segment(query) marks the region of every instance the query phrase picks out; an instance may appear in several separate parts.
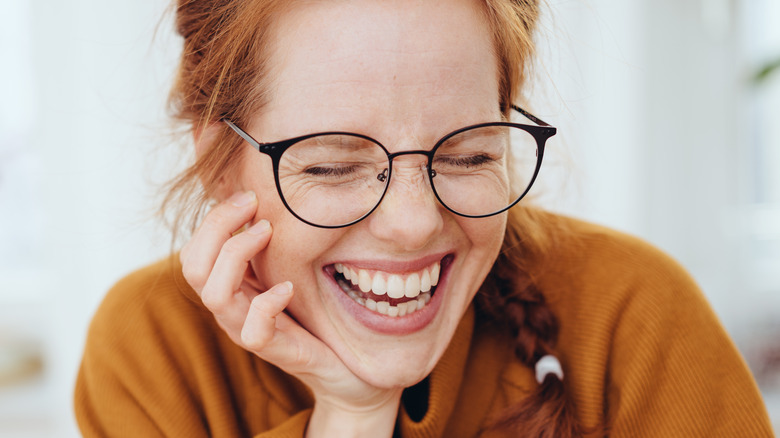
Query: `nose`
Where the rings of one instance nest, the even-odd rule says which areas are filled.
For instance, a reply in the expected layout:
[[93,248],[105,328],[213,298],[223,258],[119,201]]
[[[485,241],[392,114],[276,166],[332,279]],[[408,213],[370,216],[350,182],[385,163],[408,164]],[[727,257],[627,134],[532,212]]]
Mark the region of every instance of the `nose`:
[[394,158],[392,174],[386,194],[378,207],[368,218],[370,232],[380,240],[391,242],[400,250],[409,252],[423,249],[443,228],[442,210],[431,189],[425,160],[419,156],[408,155]]

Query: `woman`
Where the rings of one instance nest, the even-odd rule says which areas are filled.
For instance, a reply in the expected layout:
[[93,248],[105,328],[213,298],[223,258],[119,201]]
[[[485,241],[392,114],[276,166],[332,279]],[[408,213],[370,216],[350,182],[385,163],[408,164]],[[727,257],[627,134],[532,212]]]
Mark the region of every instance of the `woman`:
[[[641,242],[605,229],[539,212],[523,204],[512,207],[529,189],[539,169],[546,139],[556,130],[517,106],[539,8],[534,1],[464,0],[437,2],[347,0],[333,1],[180,1],[176,21],[185,46],[172,96],[179,117],[191,126],[198,160],[172,187],[169,206],[200,196],[189,216],[195,218],[205,203],[216,200],[178,256],[128,276],[110,292],[92,324],[76,391],[76,414],[85,436],[189,436],[573,436],[588,433],[622,436],[768,436],[772,433],[754,381],[693,283],[673,262]],[[508,121],[523,115],[525,125]]]

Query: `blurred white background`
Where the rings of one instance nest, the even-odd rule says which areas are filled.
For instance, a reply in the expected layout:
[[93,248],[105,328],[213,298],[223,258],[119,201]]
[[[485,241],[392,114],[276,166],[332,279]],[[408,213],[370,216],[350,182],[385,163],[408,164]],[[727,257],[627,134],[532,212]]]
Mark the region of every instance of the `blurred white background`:
[[[537,84],[529,90],[532,111],[559,128],[536,190],[540,201],[550,208],[640,235],[675,256],[696,278],[757,376],[778,429],[780,412],[780,122],[780,70],[758,82],[753,78],[762,65],[780,58],[780,3],[775,0],[551,0],[541,31]],[[171,145],[163,106],[178,52],[169,17],[161,21],[166,0],[111,2],[92,0],[4,0],[0,17],[0,309],[0,437],[78,437],[72,415],[71,392],[89,320],[104,293],[122,275],[169,253],[169,236],[152,215],[157,206],[156,185],[190,158]]]

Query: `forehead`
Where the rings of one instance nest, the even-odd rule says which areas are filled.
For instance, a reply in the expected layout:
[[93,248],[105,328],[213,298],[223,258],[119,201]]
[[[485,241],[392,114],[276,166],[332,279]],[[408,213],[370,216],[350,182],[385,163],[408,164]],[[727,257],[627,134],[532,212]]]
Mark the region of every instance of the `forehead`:
[[482,121],[498,114],[498,91],[497,68],[490,31],[479,3],[473,0],[426,1],[337,0],[296,2],[275,21],[268,67],[272,81],[267,112],[274,128],[294,130],[297,126],[284,127],[289,124],[305,124],[308,130],[341,128],[364,129],[362,125],[373,126],[397,123],[408,129],[438,123],[446,116],[454,128],[465,123]]

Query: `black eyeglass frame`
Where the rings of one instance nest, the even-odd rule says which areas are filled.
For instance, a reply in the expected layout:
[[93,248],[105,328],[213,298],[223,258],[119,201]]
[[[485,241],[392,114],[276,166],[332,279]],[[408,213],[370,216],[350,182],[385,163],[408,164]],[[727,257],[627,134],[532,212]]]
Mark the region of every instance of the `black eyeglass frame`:
[[[514,104],[510,107],[539,126],[508,122],[489,122],[470,125],[453,131],[439,139],[431,150],[416,150],[391,153],[378,141],[366,135],[348,132],[338,131],[319,132],[270,143],[262,143],[258,141],[228,119],[221,120],[258,151],[271,157],[272,161],[276,188],[279,196],[288,211],[296,218],[309,225],[320,228],[332,229],[346,227],[359,222],[375,211],[381,203],[390,185],[393,159],[399,156],[417,154],[426,156],[428,160],[426,168],[430,185],[437,200],[445,209],[459,216],[470,218],[481,218],[493,216],[502,213],[517,204],[528,192],[533,185],[541,167],[546,141],[557,133],[557,129]],[[388,167],[386,171],[386,183],[384,189],[375,206],[363,215],[349,223],[338,225],[322,225],[311,222],[298,215],[290,206],[284,197],[279,178],[279,166],[282,156],[286,150],[298,142],[322,135],[345,135],[365,139],[377,145],[386,153],[388,160]],[[470,215],[458,212],[448,206],[440,197],[433,182],[436,173],[432,167],[434,154],[440,146],[450,138],[467,130],[490,126],[505,126],[519,128],[533,136],[537,144],[537,160],[534,172],[530,181],[521,195],[509,205],[502,209],[491,213],[480,215]]]

